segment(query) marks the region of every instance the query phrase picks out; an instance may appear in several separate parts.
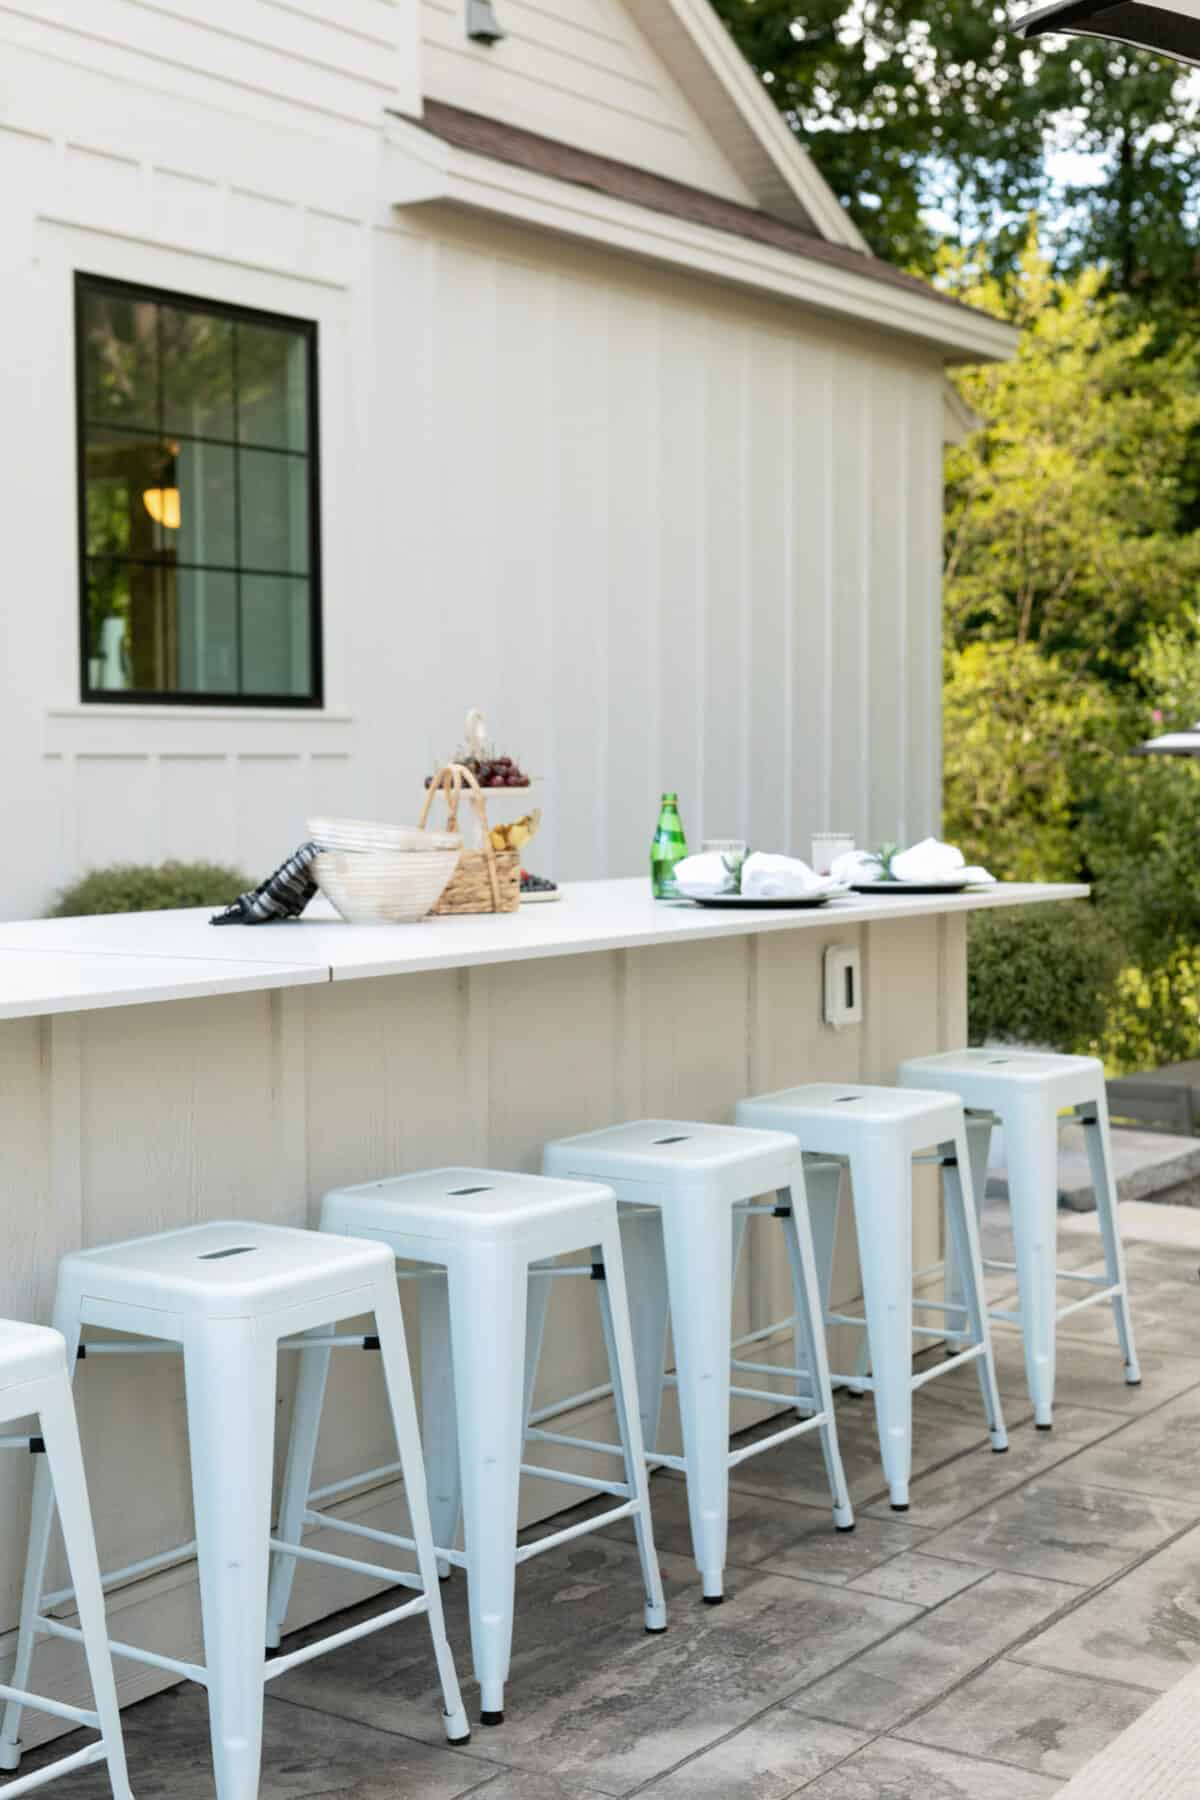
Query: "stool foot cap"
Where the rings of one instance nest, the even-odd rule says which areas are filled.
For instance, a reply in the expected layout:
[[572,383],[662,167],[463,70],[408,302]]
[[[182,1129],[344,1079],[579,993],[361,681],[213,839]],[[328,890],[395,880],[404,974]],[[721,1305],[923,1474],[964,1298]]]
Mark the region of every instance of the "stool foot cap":
[[498,1711],[481,1711],[480,1718],[481,1724],[487,1727],[493,1727],[502,1725],[505,1717],[503,1710]]
[[0,1745],[0,1768],[9,1771],[14,1771],[19,1768],[23,1747],[20,1741],[13,1743],[4,1740]]
[[647,1624],[644,1628],[646,1635],[662,1635],[666,1633],[667,1629],[667,1625],[651,1625]]
[[1140,1387],[1142,1384],[1142,1379],[1139,1372],[1131,1374],[1127,1370],[1125,1378],[1126,1385],[1133,1387]]
[[453,1565],[443,1558],[437,1558],[437,1570],[439,1581],[443,1582],[449,1579],[453,1571]]
[[702,1596],[703,1602],[706,1606],[718,1606],[724,1604],[724,1594],[710,1595],[706,1594]]
[[665,1631],[667,1627],[667,1616],[665,1603],[648,1604],[644,1608],[644,1622],[647,1632],[654,1634]]
[[1003,1454],[1007,1454],[1010,1446],[1007,1442],[1003,1444],[992,1444],[992,1453],[998,1455]]
[[840,1533],[853,1533],[856,1528],[856,1522],[853,1521],[847,1524],[839,1524],[835,1522],[835,1530]]
[[1040,1423],[1042,1422],[1035,1422],[1035,1429],[1039,1431],[1048,1432],[1053,1429],[1052,1422]]
[[899,1503],[891,1502],[891,1511],[898,1513],[906,1513],[909,1509],[909,1502]]

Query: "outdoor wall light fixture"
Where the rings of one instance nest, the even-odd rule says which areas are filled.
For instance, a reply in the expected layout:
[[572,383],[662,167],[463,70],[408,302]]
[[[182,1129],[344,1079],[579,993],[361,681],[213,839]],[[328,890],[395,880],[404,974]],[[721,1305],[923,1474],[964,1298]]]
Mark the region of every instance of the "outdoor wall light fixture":
[[506,36],[496,17],[492,0],[466,0],[466,27],[468,37],[474,41],[491,45]]

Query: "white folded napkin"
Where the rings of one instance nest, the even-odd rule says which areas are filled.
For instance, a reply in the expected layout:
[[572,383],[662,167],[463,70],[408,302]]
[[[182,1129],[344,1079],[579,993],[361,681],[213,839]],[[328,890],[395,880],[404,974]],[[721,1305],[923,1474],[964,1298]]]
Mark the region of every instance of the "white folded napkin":
[[817,875],[810,865],[801,860],[781,855],[755,852],[748,856],[742,866],[741,893],[747,898],[783,899],[823,892],[836,885],[830,878]]
[[892,857],[891,872],[894,878],[901,881],[926,882],[949,880],[961,880],[980,883],[991,883],[994,879],[987,870],[976,866],[967,867],[963,853],[958,848],[930,837]]
[[881,863],[877,854],[856,849],[842,854],[833,860],[830,871],[831,879],[843,884],[865,881],[873,881],[881,878]]
[[674,866],[674,878],[679,891],[687,897],[708,898],[727,893],[737,893],[737,874],[727,866],[724,854],[720,852],[704,852],[683,859]]
[[[930,837],[891,856],[890,877],[898,882],[925,883],[959,880],[973,884],[992,884],[995,878],[983,867],[966,865],[963,853],[956,847]],[[835,879],[845,882],[875,881],[883,878],[882,859],[875,853],[854,851],[836,859],[831,872]]]

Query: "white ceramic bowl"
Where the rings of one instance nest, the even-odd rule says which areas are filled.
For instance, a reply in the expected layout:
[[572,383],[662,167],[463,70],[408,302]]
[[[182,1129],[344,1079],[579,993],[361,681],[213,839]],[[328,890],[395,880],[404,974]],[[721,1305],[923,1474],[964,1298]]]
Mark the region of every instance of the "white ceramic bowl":
[[307,821],[308,837],[329,851],[381,852],[413,852],[437,849],[447,850],[459,847],[452,834],[354,819],[311,818]]
[[456,870],[462,850],[455,849],[363,852],[324,852],[315,859],[312,871],[320,889],[347,922],[358,924],[415,922],[425,917],[436,904]]

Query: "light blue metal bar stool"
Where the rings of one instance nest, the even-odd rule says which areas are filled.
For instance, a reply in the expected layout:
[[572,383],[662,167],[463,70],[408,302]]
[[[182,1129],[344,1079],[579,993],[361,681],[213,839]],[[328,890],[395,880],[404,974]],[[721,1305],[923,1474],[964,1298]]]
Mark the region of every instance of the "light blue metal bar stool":
[[0,1699],[7,1703],[15,1732],[0,1745],[0,1768],[17,1769],[22,1751],[14,1727],[24,1705],[100,1733],[99,1741],[61,1758],[36,1773],[2,1785],[0,1795],[16,1797],[91,1764],[106,1761],[114,1800],[131,1800],[114,1677],[105,1622],[104,1601],[64,1342],[60,1332],[20,1322],[0,1321],[0,1424],[35,1417],[38,1434],[0,1437],[0,1448],[40,1453],[39,1482],[51,1505],[57,1507],[79,1621],[77,1636],[85,1651],[95,1704],[90,1710],[27,1692],[34,1634],[43,1623],[38,1616],[39,1594],[27,1583],[23,1604],[15,1686],[0,1685]]
[[[643,1427],[651,1462],[685,1472],[693,1550],[706,1602],[722,1600],[727,1547],[729,1471],[737,1464],[811,1431],[820,1436],[838,1530],[853,1530],[854,1518],[841,1461],[824,1340],[803,1171],[794,1138],[783,1133],[692,1122],[648,1120],[562,1139],[546,1145],[543,1164],[548,1173],[607,1182],[622,1203],[620,1216],[632,1310]],[[795,1365],[787,1367],[735,1361],[733,1367],[790,1380],[792,1392],[731,1385],[732,1288],[747,1219],[757,1212],[775,1217],[784,1236],[792,1283]],[[803,1418],[763,1438],[730,1450],[730,1394],[796,1410]],[[682,1458],[657,1448],[664,1382],[670,1380],[677,1390],[684,1449]],[[664,1369],[668,1319],[673,1333],[677,1373],[667,1378]],[[768,1205],[754,1204],[762,1194],[773,1197]]]
[[[466,1569],[474,1669],[481,1688],[481,1723],[502,1724],[514,1626],[516,1567],[525,1561],[625,1517],[634,1522],[645,1588],[644,1627],[657,1634],[667,1626],[662,1583],[653,1541],[620,1240],[612,1191],[603,1186],[493,1170],[448,1167],[336,1190],[324,1200],[321,1230],[331,1245],[344,1235],[375,1240],[395,1258],[420,1265],[422,1372],[425,1454],[438,1559]],[[598,1298],[617,1410],[620,1446],[581,1445],[620,1459],[625,1480],[612,1481],[523,1462],[526,1435],[565,1445],[577,1440],[527,1428],[550,1281],[571,1276],[586,1277]],[[303,1525],[330,1524],[309,1490],[329,1351],[316,1346],[302,1360],[278,1534],[282,1543],[298,1543]],[[605,1512],[518,1547],[519,1486],[522,1473],[613,1498]],[[292,1567],[286,1557],[278,1560],[271,1587],[269,1631],[276,1639],[288,1606]],[[573,1253],[584,1260],[572,1267],[541,1267],[549,1259]],[[365,1536],[402,1545],[408,1541],[371,1528]],[[453,1548],[461,1510],[465,1551]]]
[[[1139,1385],[1141,1377],[1134,1340],[1118,1215],[1103,1065],[1095,1058],[1005,1049],[970,1048],[906,1061],[899,1072],[903,1086],[942,1089],[957,1096],[967,1110],[975,1204],[983,1206],[992,1127],[999,1122],[1004,1133],[1015,1263],[989,1260],[984,1266],[1015,1273],[1019,1292],[1019,1311],[991,1308],[991,1317],[1022,1329],[1028,1387],[1039,1429],[1052,1428],[1057,1321],[1105,1301],[1111,1302],[1127,1385]],[[1058,1125],[1064,1111],[1067,1119],[1081,1123],[1092,1176],[1104,1252],[1105,1273],[1096,1275],[1057,1270]],[[948,1269],[948,1298],[961,1304],[961,1279],[956,1260]],[[1060,1281],[1090,1290],[1060,1306],[1057,1293]]]
[[[995,1370],[983,1284],[962,1104],[949,1094],[876,1086],[819,1082],[740,1101],[736,1114],[739,1124],[790,1133],[803,1153],[836,1162],[810,1171],[822,1298],[828,1322],[866,1328],[871,1376],[862,1364],[856,1374],[834,1378],[874,1393],[882,1463],[894,1510],[908,1510],[912,1459],[913,1390],[967,1361],[977,1365],[992,1449],[1002,1453],[1008,1446]],[[965,1274],[966,1347],[935,1367],[913,1374],[913,1335],[944,1336],[944,1329],[913,1324],[912,1171],[914,1155],[932,1147],[944,1172],[948,1224]],[[828,1311],[841,1170],[839,1162],[849,1167],[865,1306],[865,1319]]]

